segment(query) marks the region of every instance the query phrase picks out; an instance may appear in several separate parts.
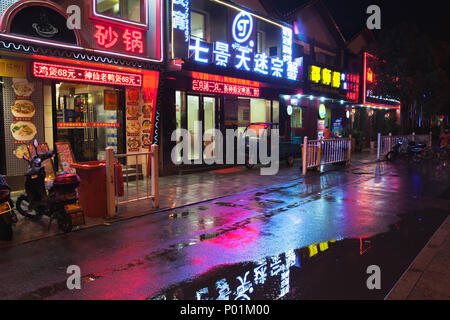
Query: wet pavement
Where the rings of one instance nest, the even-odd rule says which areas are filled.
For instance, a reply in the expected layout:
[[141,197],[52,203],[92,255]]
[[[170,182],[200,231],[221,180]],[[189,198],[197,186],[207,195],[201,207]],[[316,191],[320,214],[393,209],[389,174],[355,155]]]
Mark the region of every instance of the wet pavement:
[[[402,163],[392,164],[383,162],[366,164],[303,179],[266,186],[262,188],[192,205],[95,228],[3,249],[0,254],[0,297],[7,299],[191,299],[304,299],[345,298],[383,299],[449,213],[450,187],[448,172],[437,171],[434,167],[418,164],[411,166]],[[66,267],[73,264],[80,265],[82,276],[82,290],[69,291],[66,287]],[[381,290],[369,290],[365,284],[369,275],[365,272],[369,265],[378,265],[381,270]]]
[[[119,207],[118,217],[106,221],[108,223],[136,217],[166,209],[180,207],[239,193],[257,189],[266,186],[296,180],[303,178],[299,160],[297,160],[293,167],[289,167],[282,163],[278,174],[274,176],[261,176],[258,166],[252,170],[248,170],[243,166],[234,169],[238,172],[230,173],[222,173],[215,171],[200,172],[192,174],[165,176],[160,178],[160,208],[154,208],[151,200],[132,203]],[[0,241],[0,248],[8,247],[27,242],[54,236],[60,233],[55,222],[48,228],[49,218],[44,216],[38,223],[18,215],[19,220],[14,229],[14,239],[8,242]],[[376,152],[363,152],[352,155],[352,167],[356,167],[362,164],[374,162],[376,158]],[[85,217],[85,224],[80,224],[74,227],[75,231],[105,224],[105,220],[100,214],[95,217]],[[322,171],[339,170],[343,166],[330,165],[325,167]],[[318,175],[318,171],[309,171],[307,175]],[[144,182],[140,180],[140,190],[145,190]],[[25,191],[15,193],[15,199]],[[129,196],[133,196],[133,189],[131,185]]]

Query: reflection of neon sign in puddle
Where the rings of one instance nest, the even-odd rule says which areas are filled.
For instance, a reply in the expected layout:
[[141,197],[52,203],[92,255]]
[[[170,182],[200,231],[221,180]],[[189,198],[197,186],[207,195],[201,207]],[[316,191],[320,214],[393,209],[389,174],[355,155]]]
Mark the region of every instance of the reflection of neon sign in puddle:
[[300,269],[301,264],[307,263],[307,260],[314,259],[330,248],[336,241],[332,241],[313,244],[307,247],[296,250],[292,249],[279,255],[263,258],[258,261],[248,262],[220,268],[220,271],[216,271],[210,276],[208,273],[189,284],[182,283],[165,290],[149,299],[155,300],[166,299],[199,300],[272,300],[280,299],[288,295],[290,288],[290,273],[293,268]]

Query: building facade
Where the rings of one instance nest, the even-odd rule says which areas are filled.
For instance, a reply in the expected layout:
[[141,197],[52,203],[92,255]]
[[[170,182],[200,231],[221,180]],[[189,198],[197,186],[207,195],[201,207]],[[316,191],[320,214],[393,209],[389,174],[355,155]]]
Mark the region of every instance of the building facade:
[[58,168],[45,168],[49,177],[56,171],[70,171],[72,162],[104,160],[105,147],[112,147],[116,153],[124,153],[148,150],[152,140],[157,138],[155,131],[158,109],[157,92],[164,58],[163,15],[164,4],[162,0],[106,1],[92,0],[84,1],[4,0],[0,6],[0,72],[1,142],[0,169],[13,189],[22,189],[27,163],[21,158],[30,151],[28,146],[33,139],[37,139],[44,149],[57,150]]

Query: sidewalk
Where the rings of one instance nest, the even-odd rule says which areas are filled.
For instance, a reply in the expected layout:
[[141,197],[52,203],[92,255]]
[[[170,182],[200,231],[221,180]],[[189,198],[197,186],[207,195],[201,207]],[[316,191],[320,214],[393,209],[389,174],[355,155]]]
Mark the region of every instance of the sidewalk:
[[422,250],[388,295],[385,300],[446,300],[450,299],[450,215],[434,234],[427,244]]
[[[301,162],[297,159],[293,167],[281,165],[278,174],[273,176],[260,176],[260,168],[256,166],[251,171],[242,166],[237,166],[229,173],[217,172],[217,170],[181,175],[176,175],[161,177],[159,182],[160,190],[160,205],[158,209],[153,208],[151,200],[133,203],[118,207],[118,218],[107,220],[99,218],[86,217],[86,224],[74,227],[73,231],[75,231],[128,219],[148,214],[172,209],[236,194],[291,181],[306,178],[301,174]],[[48,231],[48,218],[44,217],[38,222],[27,219],[18,214],[19,221],[14,228],[14,237],[12,241],[0,241],[0,248],[7,247],[60,234],[55,220]],[[352,168],[376,161],[376,151],[352,154]],[[332,171],[344,169],[349,167],[329,165],[322,169],[322,173],[315,171],[308,171],[307,177]]]

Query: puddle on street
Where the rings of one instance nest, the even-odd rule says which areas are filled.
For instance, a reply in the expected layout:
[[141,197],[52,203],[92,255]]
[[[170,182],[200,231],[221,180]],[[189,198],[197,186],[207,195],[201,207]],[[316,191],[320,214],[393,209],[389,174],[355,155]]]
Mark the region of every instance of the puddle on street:
[[[171,286],[146,298],[153,300],[264,300],[287,299],[383,299],[388,293],[449,213],[433,209],[403,214],[398,222],[390,226],[389,231],[369,237],[364,236],[350,239],[332,239],[324,242],[311,244],[305,247],[290,250],[274,256],[264,257],[257,261],[250,261],[234,264],[218,266],[199,276]],[[381,290],[369,290],[366,283],[371,274],[367,274],[367,268],[372,265],[380,266],[381,273]]]

